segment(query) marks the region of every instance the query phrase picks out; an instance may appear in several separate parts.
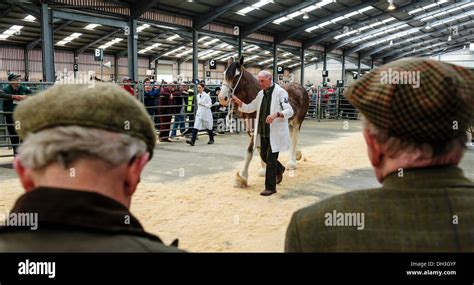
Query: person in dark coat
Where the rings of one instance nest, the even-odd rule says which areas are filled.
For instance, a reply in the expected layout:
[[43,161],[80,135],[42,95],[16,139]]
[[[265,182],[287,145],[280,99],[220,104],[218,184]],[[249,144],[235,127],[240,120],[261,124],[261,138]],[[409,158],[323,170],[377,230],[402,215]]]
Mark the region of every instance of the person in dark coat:
[[160,95],[160,88],[155,87],[157,86],[152,86],[150,79],[146,78],[143,82],[144,94],[144,104],[148,113],[155,125],[155,129],[158,130],[159,128],[158,124],[160,123],[160,119],[158,115],[158,107],[159,101],[158,99]]
[[[116,84],[97,83],[92,89],[87,85],[71,85],[59,84],[25,100],[15,109],[14,119],[22,124],[18,134],[24,141],[13,164],[25,192],[17,201],[0,228],[0,252],[180,252],[177,248],[164,245],[160,238],[147,232],[129,210],[133,195],[137,189],[143,169],[153,155],[156,139],[153,125],[143,105]],[[14,218],[26,213],[28,218],[12,224]]]
[[158,113],[160,118],[159,137],[159,142],[171,142],[169,135],[171,127],[171,122],[172,116],[174,109],[173,104],[174,98],[173,93],[174,89],[173,86],[163,85],[160,91]]
[[9,84],[2,90],[0,90],[0,99],[3,99],[3,110],[10,140],[14,154],[17,154],[17,149],[19,145],[20,141],[15,129],[15,125],[13,119],[12,113],[16,107],[18,103],[27,97],[27,94],[31,94],[32,92],[29,88],[18,83],[21,77],[21,76],[14,73],[10,73],[8,77]]

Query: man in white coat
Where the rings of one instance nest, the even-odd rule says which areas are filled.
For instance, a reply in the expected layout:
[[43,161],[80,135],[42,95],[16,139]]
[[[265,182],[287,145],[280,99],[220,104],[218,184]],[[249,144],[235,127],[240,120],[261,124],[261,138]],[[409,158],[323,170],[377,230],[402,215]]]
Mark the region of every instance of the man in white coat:
[[279,152],[287,150],[290,144],[288,120],[293,114],[293,110],[288,101],[288,92],[274,82],[272,74],[267,71],[261,71],[258,75],[259,84],[262,89],[254,100],[248,104],[244,103],[234,95],[233,99],[239,107],[239,111],[246,113],[252,113],[257,111],[254,138],[254,147],[260,146],[260,153],[262,160],[266,163],[265,190],[259,194],[264,196],[268,196],[276,193],[276,184],[279,184],[282,180],[285,168],[278,160]]
[[197,136],[198,131],[201,130],[206,129],[209,136],[209,140],[208,144],[214,144],[214,135],[212,130],[213,128],[213,118],[211,110],[212,102],[210,97],[204,90],[204,84],[199,83],[197,88],[198,90],[197,99],[198,107],[194,124],[194,127],[191,140],[185,141],[192,146],[194,146]]

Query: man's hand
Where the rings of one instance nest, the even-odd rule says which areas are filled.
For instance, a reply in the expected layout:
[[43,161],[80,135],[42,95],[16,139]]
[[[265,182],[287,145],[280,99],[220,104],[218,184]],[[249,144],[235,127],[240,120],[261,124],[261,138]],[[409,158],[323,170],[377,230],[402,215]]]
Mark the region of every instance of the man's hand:
[[20,101],[25,99],[26,98],[28,97],[25,95],[12,95],[12,99],[15,100]]
[[272,123],[274,119],[278,117],[278,113],[275,113],[268,115],[266,119],[266,123],[269,124],[271,124]]
[[236,104],[240,107],[241,107],[243,103],[239,98],[234,95],[233,94],[232,98]]

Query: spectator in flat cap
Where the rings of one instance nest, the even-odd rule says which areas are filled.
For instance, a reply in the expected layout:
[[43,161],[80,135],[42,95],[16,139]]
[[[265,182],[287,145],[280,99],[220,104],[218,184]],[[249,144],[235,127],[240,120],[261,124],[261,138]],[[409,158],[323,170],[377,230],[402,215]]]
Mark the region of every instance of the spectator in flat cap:
[[474,226],[474,183],[465,177],[458,165],[464,154],[467,128],[472,119],[474,108],[474,74],[468,69],[451,64],[420,58],[410,58],[389,63],[366,74],[345,91],[345,97],[363,114],[363,135],[367,144],[368,156],[378,181],[382,183],[382,188],[354,191],[331,197],[294,213],[287,230],[285,248],[287,252],[446,252],[474,252],[473,230]]
[[170,252],[179,251],[174,247],[166,247],[158,237],[145,232],[139,221],[129,212],[132,196],[137,189],[143,169],[152,156],[156,141],[153,124],[142,104],[127,94],[125,90],[114,84],[97,83],[95,87],[90,89],[88,85],[65,85],[58,84],[22,102],[15,111],[13,118],[21,124],[19,134],[24,140],[14,161],[14,166],[25,192],[16,202],[10,213],[37,213],[37,220],[35,228],[6,226],[0,229],[0,252],[77,252],[81,251],[94,252],[140,252],[147,251]]
[[9,84],[2,90],[0,90],[0,99],[3,99],[3,110],[10,140],[14,154],[17,154],[17,151],[20,141],[15,129],[15,126],[12,113],[16,107],[18,103],[27,97],[27,94],[32,94],[31,90],[27,87],[20,84],[19,83],[21,76],[14,73],[10,73],[8,77]]

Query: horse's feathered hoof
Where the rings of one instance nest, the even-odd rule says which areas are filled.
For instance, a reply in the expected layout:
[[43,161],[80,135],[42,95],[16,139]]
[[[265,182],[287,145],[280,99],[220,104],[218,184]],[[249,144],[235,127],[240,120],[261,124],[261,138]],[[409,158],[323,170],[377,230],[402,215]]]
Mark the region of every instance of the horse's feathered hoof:
[[297,150],[296,153],[296,159],[297,161],[301,160],[302,156],[302,154],[301,150]]
[[247,179],[245,179],[240,175],[239,170],[236,174],[235,182],[234,186],[236,187],[245,188],[248,186],[247,181]]
[[266,168],[261,168],[258,173],[259,176],[261,177],[265,177],[266,175]]
[[289,161],[286,166],[287,169],[290,170],[296,170],[297,166],[296,162],[294,161]]

